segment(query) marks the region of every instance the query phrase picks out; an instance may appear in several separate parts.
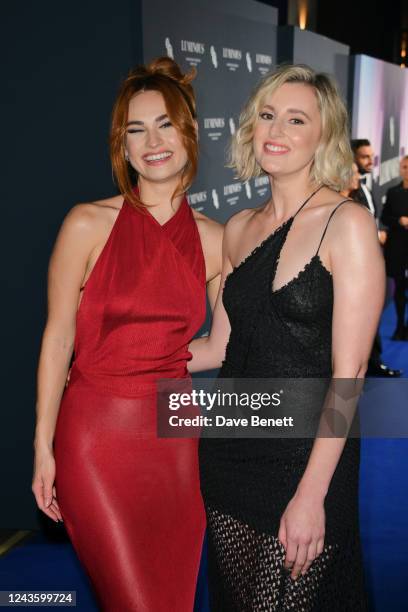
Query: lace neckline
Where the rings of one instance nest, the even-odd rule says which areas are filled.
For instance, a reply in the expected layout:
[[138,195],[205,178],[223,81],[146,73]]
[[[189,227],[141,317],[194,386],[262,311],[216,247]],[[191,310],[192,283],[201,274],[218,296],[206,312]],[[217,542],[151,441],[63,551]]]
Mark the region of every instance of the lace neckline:
[[270,234],[257,245],[240,263],[233,267],[232,271],[228,274],[226,278],[230,277],[233,274],[240,269],[260,251],[281,231],[290,223],[294,220],[294,216],[289,218],[279,226]]
[[233,267],[232,271],[228,274],[226,278],[230,276],[243,266],[259,251],[274,237],[282,230],[288,226],[290,230],[290,225],[298,214],[304,207],[323,186],[321,185],[311,193],[302,203],[295,213],[291,216],[279,226],[270,234],[255,247],[238,265]]
[[326,267],[321,259],[320,255],[316,253],[303,267],[299,272],[285,283],[279,287],[275,289],[271,288],[271,295],[274,296],[278,294],[293,284],[295,284],[315,263],[319,265],[319,267],[331,280],[332,274]]

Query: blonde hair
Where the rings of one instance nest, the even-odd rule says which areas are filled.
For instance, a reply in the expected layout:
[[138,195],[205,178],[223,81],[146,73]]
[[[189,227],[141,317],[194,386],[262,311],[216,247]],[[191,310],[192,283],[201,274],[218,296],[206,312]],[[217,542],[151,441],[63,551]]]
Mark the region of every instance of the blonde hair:
[[325,74],[316,72],[307,65],[298,64],[294,65],[281,65],[274,72],[267,75],[262,79],[251,95],[240,116],[239,127],[233,138],[230,151],[230,162],[229,166],[235,169],[239,179],[245,181],[265,173],[255,158],[253,147],[253,137],[255,124],[258,118],[259,112],[267,97],[285,83],[301,83],[312,87],[315,92],[321,117],[322,127],[321,139],[315,153],[311,169],[311,181],[319,184],[323,184],[337,191],[344,189],[351,180],[353,156],[350,145],[348,125],[348,115],[347,110],[336,84],[332,78]]

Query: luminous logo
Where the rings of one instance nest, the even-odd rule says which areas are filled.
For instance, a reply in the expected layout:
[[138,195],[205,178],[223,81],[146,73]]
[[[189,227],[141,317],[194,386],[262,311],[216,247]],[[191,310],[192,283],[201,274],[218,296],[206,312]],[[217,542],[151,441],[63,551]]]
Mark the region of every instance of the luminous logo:
[[252,197],[252,192],[251,187],[249,181],[244,182],[246,194],[248,199],[251,199]]
[[211,194],[214,207],[218,210],[220,206],[219,202],[219,198],[216,189],[212,189]]
[[272,56],[264,54],[257,53],[255,59],[259,72],[263,75],[267,74],[270,69],[272,65]]
[[203,55],[205,52],[205,46],[203,43],[192,41],[185,40],[181,40],[181,50],[185,52],[186,51],[190,53],[194,53]]
[[238,49],[223,47],[222,52],[223,59],[226,60],[225,64],[228,69],[233,72],[237,70],[240,66],[240,62],[242,59],[242,51]]
[[238,60],[240,61],[242,58],[242,53],[241,51],[237,49],[227,48],[223,48],[223,57],[227,59]]
[[224,128],[225,126],[225,119],[223,118],[205,118],[204,121],[204,125],[205,129],[217,129]]
[[254,186],[256,191],[260,197],[264,197],[268,192],[269,190],[269,180],[268,176],[262,175],[263,176],[256,177],[254,181]]
[[390,142],[391,147],[393,147],[395,143],[395,121],[393,116],[390,116],[389,122]]
[[225,197],[228,204],[232,206],[236,204],[239,200],[239,195],[242,191],[242,184],[239,182],[235,182],[235,183],[224,186],[223,192]]
[[222,116],[217,118],[204,118],[204,127],[207,132],[208,137],[212,140],[215,141],[219,140],[223,133],[222,131],[225,127],[225,120]]
[[257,188],[270,185],[269,184],[269,180],[268,176],[261,176],[255,178],[255,187]]
[[256,54],[256,63],[270,66],[272,65],[272,58],[270,55],[260,54]]
[[218,60],[216,51],[214,46],[212,45],[211,44],[210,50],[211,60],[214,67],[214,68],[218,68]]
[[166,37],[165,40],[165,44],[167,55],[169,58],[174,59],[173,45],[172,47],[172,45],[169,37]]
[[252,72],[253,68],[252,65],[252,61],[251,56],[249,52],[247,52],[246,55],[246,59],[247,67],[249,72]]
[[236,128],[235,123],[233,117],[229,118],[229,126],[231,135],[234,135],[236,131]]
[[224,196],[226,196],[238,193],[242,191],[242,187],[241,183],[237,182],[232,184],[226,185],[224,187]]
[[207,200],[207,190],[189,194],[188,199],[191,205],[193,206],[198,204],[205,203]]

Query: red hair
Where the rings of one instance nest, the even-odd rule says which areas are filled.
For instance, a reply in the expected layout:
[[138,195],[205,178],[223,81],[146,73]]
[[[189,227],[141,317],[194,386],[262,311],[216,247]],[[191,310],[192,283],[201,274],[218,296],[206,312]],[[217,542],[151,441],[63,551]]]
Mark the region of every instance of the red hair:
[[125,158],[125,140],[128,116],[129,103],[134,95],[142,91],[157,91],[163,96],[168,116],[171,122],[181,135],[183,144],[187,153],[188,161],[182,172],[179,184],[173,196],[180,195],[186,192],[191,185],[197,171],[198,159],[198,143],[196,127],[196,105],[194,92],[190,83],[195,76],[195,71],[187,74],[182,73],[178,64],[168,57],[161,57],[154,60],[145,66],[139,66],[132,70],[123,83],[121,87],[113,108],[110,136],[110,153],[113,172],[119,189],[125,199],[137,207],[145,207],[134,191],[135,182],[133,169]]

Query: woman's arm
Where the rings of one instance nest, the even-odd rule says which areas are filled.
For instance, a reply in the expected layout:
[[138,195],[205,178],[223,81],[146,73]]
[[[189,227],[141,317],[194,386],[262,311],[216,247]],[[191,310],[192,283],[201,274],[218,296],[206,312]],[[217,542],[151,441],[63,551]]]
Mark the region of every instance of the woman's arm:
[[220,271],[214,278],[207,282],[207,295],[212,314],[214,311],[221,284],[221,268]]
[[38,370],[37,398],[36,407],[37,418],[34,443],[35,455],[34,475],[32,489],[39,507],[53,520],[61,519],[57,502],[52,500],[55,495],[54,481],[55,475],[55,467],[53,457],[53,439],[59,407],[65,384],[74,344],[76,312],[78,305],[81,285],[85,277],[89,259],[95,245],[96,234],[95,229],[95,210],[93,205],[78,205],[72,209],[65,219],[58,236],[50,261],[48,279],[48,317],[42,340]]
[[[349,379],[351,386],[355,380],[364,378],[371,349],[384,301],[385,287],[384,263],[377,237],[377,228],[371,215],[363,207],[346,204],[334,216],[327,233],[334,290],[334,301],[332,335],[332,349],[333,379]],[[279,537],[286,549],[286,568],[293,564],[292,577],[307,571],[315,557],[322,552],[324,544],[324,500],[346,441],[345,437],[340,438],[316,437],[306,469],[299,483],[296,493],[282,516]],[[358,398],[341,400],[337,395],[335,409],[342,411],[349,424]]]
[[212,298],[209,294],[210,305],[214,298],[216,284],[218,284],[218,291],[213,309],[213,315],[211,331],[208,337],[200,338],[193,340],[189,346],[189,350],[192,354],[192,360],[188,362],[188,368],[191,373],[196,372],[214,369],[220,367],[225,356],[225,349],[229,338],[230,330],[229,320],[224,308],[222,300],[223,290],[226,277],[232,270],[228,254],[228,241],[230,238],[230,222],[225,226],[222,244],[222,252],[218,262],[221,263],[221,275],[211,289]]

